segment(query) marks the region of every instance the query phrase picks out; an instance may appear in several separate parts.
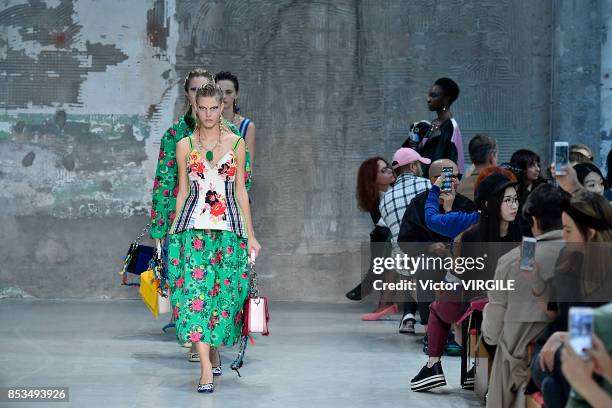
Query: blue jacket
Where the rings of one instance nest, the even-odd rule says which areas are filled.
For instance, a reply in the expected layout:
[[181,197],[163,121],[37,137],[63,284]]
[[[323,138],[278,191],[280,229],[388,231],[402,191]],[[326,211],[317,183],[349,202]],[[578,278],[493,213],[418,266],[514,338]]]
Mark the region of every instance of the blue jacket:
[[440,191],[439,187],[433,185],[429,192],[425,206],[425,220],[428,228],[436,233],[453,239],[472,225],[478,222],[480,216],[480,212],[463,213],[465,212],[452,211],[448,213],[441,214],[439,210],[439,201]]

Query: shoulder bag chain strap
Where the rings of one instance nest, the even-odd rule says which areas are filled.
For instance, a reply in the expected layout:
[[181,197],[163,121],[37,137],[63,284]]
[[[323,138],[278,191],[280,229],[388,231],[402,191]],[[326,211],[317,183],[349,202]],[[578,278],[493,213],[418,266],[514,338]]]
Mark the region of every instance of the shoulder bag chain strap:
[[255,268],[255,262],[250,262],[249,260],[250,272],[250,285],[249,283],[250,296],[254,298],[258,298],[259,296],[258,287],[257,274]]

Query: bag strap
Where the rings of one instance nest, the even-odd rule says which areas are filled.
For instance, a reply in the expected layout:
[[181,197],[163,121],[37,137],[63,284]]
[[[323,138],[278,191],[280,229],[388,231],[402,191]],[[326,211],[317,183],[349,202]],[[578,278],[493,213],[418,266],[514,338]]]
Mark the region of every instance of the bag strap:
[[137,237],[130,245],[129,249],[124,259],[123,269],[119,273],[122,277],[122,285],[133,286],[137,286],[140,284],[132,282],[132,283],[128,282],[127,269],[129,265],[136,250],[140,244],[140,242],[144,236],[150,229],[150,223],[147,223],[141,232]]
[[250,272],[249,289],[249,293],[251,297],[255,298],[259,297],[258,286],[258,280],[254,262],[249,262]]
[[139,235],[133,243],[137,245],[141,244],[140,243],[140,242],[144,236],[150,229],[150,222],[149,224],[148,222]]

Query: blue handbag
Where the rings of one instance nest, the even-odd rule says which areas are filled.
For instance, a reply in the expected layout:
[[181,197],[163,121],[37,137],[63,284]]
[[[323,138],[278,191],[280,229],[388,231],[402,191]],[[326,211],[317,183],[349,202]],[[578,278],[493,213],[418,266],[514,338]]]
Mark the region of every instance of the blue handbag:
[[122,285],[133,286],[137,286],[140,284],[136,282],[128,282],[127,274],[129,273],[139,275],[148,269],[151,261],[153,259],[155,251],[153,247],[141,244],[139,243],[149,229],[150,227],[147,223],[147,225],[136,239],[135,241],[131,243],[126,255],[124,258],[124,265],[121,272],[122,278]]

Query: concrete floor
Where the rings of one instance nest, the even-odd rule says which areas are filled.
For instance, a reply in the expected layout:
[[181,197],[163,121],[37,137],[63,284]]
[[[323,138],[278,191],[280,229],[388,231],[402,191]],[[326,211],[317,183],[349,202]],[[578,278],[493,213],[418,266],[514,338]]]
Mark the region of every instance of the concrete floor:
[[0,386],[70,386],[70,403],[34,404],[20,403],[15,406],[125,407],[143,406],[152,407],[321,407],[459,407],[480,405],[472,392],[461,390],[459,384],[459,357],[445,357],[444,367],[449,385],[429,393],[410,392],[409,382],[425,362],[419,341],[421,336],[397,334],[397,315],[391,321],[363,322],[359,320],[360,314],[371,309],[369,304],[329,304],[275,303],[271,305],[271,337],[256,336],[257,345],[249,347],[240,379],[228,367],[235,354],[231,349],[223,350],[224,373],[216,382],[215,394],[209,395],[196,394],[195,387],[199,372],[198,363],[188,363],[184,356],[187,351],[176,344],[173,329],[164,335],[160,329],[166,320],[165,315],[156,321],[139,301],[51,301],[10,299],[0,301]]

